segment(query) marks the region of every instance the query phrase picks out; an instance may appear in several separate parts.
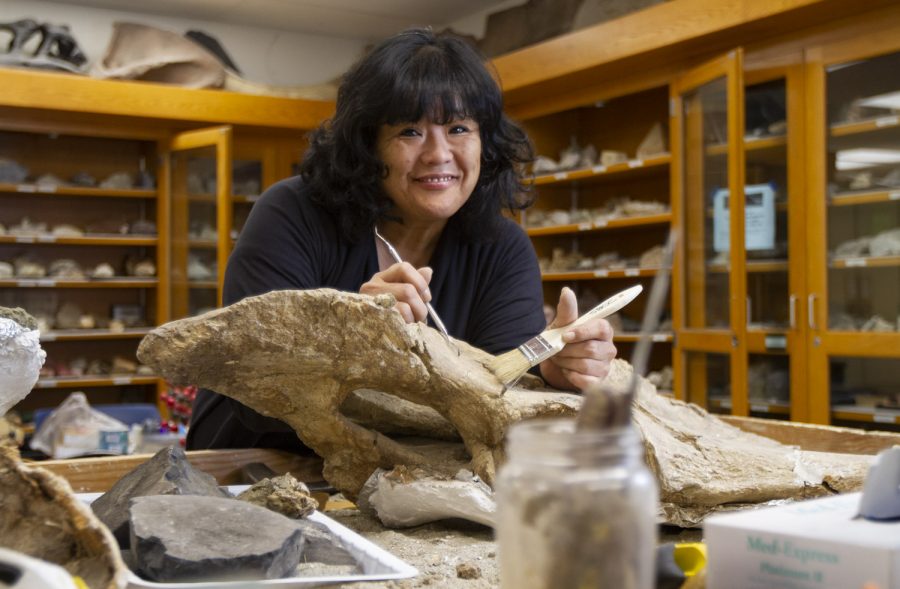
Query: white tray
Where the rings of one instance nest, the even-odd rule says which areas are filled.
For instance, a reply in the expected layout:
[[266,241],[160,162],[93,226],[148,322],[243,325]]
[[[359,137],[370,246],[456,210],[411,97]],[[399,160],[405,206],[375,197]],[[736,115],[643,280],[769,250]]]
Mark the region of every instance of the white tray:
[[[170,582],[160,583],[145,580],[130,572],[128,580],[128,588],[163,589],[259,589],[271,587],[286,589],[295,588],[306,588],[323,585],[368,581],[383,581],[409,578],[418,575],[418,570],[346,527],[316,510],[307,519],[325,526],[341,541],[346,549],[356,560],[363,572],[359,573],[327,576],[309,576],[253,581]],[[89,505],[102,493],[82,493],[77,495],[79,499]],[[235,495],[248,487],[244,485],[227,487]]]

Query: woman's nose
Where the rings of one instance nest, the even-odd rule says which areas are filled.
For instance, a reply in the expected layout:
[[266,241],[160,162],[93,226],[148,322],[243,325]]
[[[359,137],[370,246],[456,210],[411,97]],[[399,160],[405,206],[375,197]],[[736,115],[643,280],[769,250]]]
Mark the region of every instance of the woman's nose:
[[431,131],[427,134],[423,149],[422,157],[424,162],[429,164],[442,163],[450,160],[452,156],[451,153],[450,144],[443,128]]

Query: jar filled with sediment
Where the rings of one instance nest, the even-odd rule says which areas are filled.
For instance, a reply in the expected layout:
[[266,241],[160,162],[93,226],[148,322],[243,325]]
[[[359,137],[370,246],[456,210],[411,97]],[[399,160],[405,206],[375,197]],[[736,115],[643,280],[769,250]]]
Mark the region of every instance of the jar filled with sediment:
[[601,431],[577,431],[573,420],[540,420],[515,424],[508,433],[508,462],[501,468],[496,485],[498,538],[502,589],[653,589],[655,581],[656,522],[658,491],[655,479],[643,461],[643,446],[639,435],[631,426]]

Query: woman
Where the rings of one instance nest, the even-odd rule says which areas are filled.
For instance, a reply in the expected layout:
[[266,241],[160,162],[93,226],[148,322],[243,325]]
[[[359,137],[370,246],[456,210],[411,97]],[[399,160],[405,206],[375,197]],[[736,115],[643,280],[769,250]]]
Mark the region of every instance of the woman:
[[[397,310],[407,322],[427,321],[426,303],[430,301],[451,335],[492,353],[506,352],[531,338],[545,328],[540,272],[534,251],[522,228],[501,214],[503,209],[519,210],[531,204],[521,173],[534,154],[525,133],[503,114],[501,92],[478,53],[463,39],[414,29],[385,40],[347,73],[339,89],[335,117],[314,132],[299,175],[276,184],[256,203],[227,266],[223,301],[228,305],[248,296],[280,289],[332,288],[366,294],[393,293]],[[201,391],[196,401],[188,441],[189,448],[244,447],[301,448],[295,434],[280,421],[266,417],[211,391]],[[615,353],[609,323],[598,319],[568,334],[563,352],[540,365],[540,373],[551,386],[566,389],[582,389],[604,376]],[[573,291],[563,289],[555,322],[563,326],[578,317]],[[404,262],[396,263],[374,233],[375,227],[398,251]]]

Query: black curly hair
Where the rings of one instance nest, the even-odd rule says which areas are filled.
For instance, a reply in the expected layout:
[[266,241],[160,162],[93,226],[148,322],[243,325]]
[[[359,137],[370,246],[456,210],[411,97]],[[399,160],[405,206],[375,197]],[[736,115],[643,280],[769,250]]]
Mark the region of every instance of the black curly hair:
[[463,235],[468,239],[489,238],[504,209],[512,211],[525,208],[533,202],[533,193],[524,181],[524,168],[534,157],[533,147],[525,132],[504,114],[501,89],[486,67],[484,57],[466,40],[448,33],[435,34],[429,29],[411,29],[384,40],[345,74],[338,91],[335,115],[311,134],[309,147],[301,164],[300,173],[314,200],[338,216],[341,230],[348,239],[356,241],[380,219],[390,218],[391,201],[383,191],[381,182],[388,172],[376,151],[377,132],[382,125],[419,121],[424,115],[439,125],[461,118],[471,118],[479,124],[482,149],[480,176],[471,196],[456,215]]

